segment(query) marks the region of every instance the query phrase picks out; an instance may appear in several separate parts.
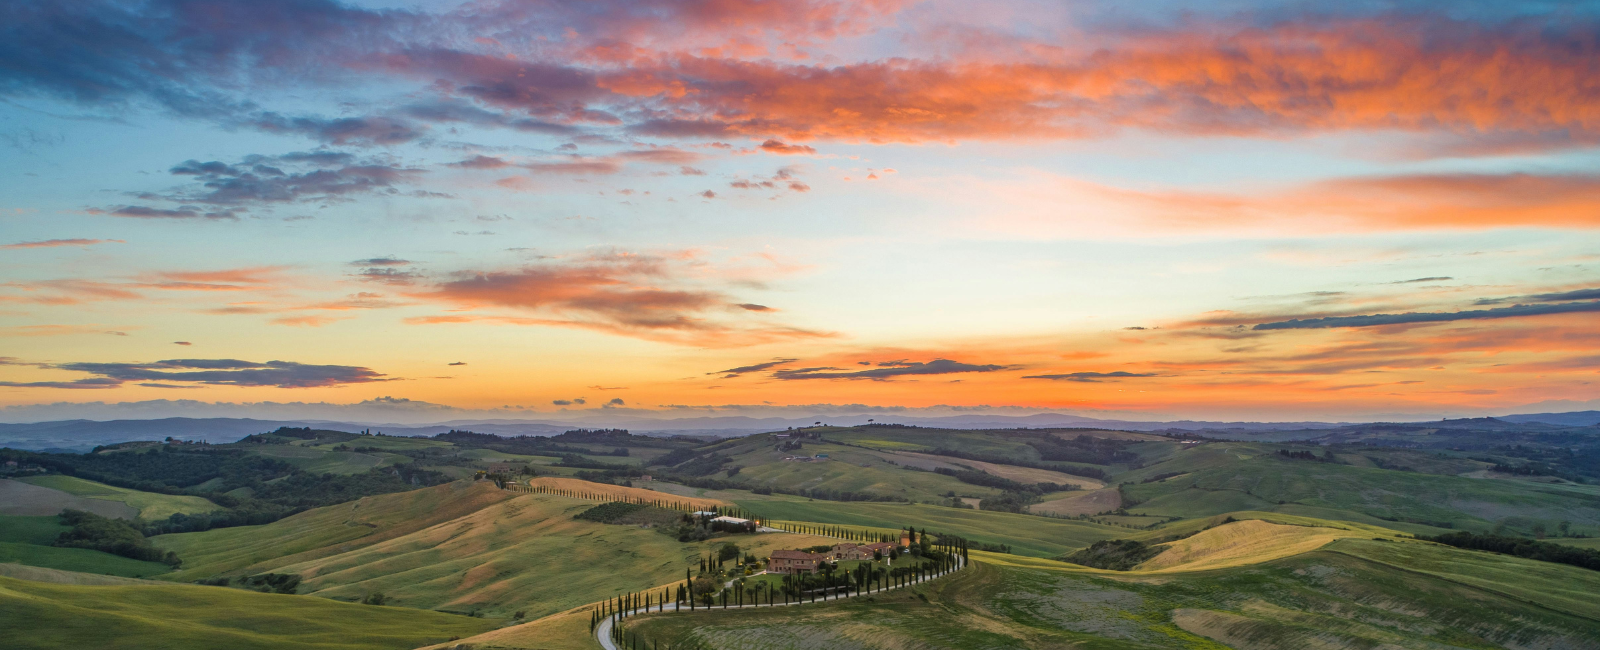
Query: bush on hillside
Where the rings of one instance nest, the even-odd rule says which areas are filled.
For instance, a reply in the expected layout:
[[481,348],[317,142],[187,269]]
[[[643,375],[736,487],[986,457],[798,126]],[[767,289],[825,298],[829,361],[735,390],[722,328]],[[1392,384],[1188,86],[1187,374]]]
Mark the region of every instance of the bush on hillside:
[[612,523],[621,518],[635,513],[648,507],[643,504],[639,504],[616,501],[601,504],[588,509],[578,514],[573,518],[601,523]]
[[1100,569],[1126,571],[1159,554],[1166,549],[1158,546],[1150,546],[1134,540],[1102,540],[1095,543],[1089,547],[1059,558],[1062,561]]
[[89,512],[67,509],[60,514],[61,522],[73,528],[61,533],[53,545],[58,547],[83,548],[101,551],[137,560],[162,562],[177,568],[181,563],[176,554],[153,547],[139,530],[124,520],[107,518]]
[[267,573],[240,578],[240,585],[265,593],[295,594],[302,578],[298,575],[288,574]]

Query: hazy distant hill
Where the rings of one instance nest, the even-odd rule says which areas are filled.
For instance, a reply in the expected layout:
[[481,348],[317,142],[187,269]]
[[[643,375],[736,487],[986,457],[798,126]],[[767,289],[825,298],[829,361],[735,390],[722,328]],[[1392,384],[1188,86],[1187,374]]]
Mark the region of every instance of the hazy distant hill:
[[1590,410],[1577,412],[1556,413],[1527,414],[1504,416],[1497,419],[1520,423],[1530,423],[1534,422],[1566,426],[1591,426],[1600,425],[1600,411]]
[[175,418],[98,421],[81,419],[0,425],[0,447],[31,450],[86,451],[96,446],[128,441],[173,439],[219,443],[234,442],[247,435],[271,431],[284,426],[357,432],[365,429],[397,436],[430,436],[457,428],[505,436],[528,435],[554,435],[579,427],[605,427],[626,428],[641,434],[729,437],[810,425],[817,421],[839,426],[859,426],[871,421],[953,429],[1044,427],[1077,427],[1145,431],[1174,429],[1231,431],[1308,430],[1335,428],[1343,425],[1317,422],[1278,423],[1185,421],[1149,422],[1098,419],[1072,415],[1048,413],[1022,416],[966,415],[928,418],[859,415],[834,417],[816,416],[797,418],[727,416],[676,418],[651,418],[599,415],[575,421],[501,420],[454,420],[422,425],[318,420],[274,420],[243,418]]

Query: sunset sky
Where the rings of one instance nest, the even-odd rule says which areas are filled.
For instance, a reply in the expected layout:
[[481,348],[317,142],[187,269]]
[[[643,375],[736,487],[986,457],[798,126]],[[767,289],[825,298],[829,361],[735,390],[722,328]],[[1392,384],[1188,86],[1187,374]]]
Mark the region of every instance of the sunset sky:
[[1134,419],[1357,420],[1587,409],[1600,404],[1600,4],[1547,2],[1035,2],[670,0],[563,2],[150,2],[0,2],[0,419],[26,419],[28,404],[167,401],[359,404],[387,396],[514,418],[598,410],[671,416],[891,410],[907,413],[1048,411]]

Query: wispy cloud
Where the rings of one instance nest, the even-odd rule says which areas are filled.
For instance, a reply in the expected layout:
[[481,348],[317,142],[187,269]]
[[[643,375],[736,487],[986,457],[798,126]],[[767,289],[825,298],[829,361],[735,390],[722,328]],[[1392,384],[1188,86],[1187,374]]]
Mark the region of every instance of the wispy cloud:
[[993,364],[972,364],[945,359],[936,359],[926,362],[890,362],[883,367],[855,371],[832,367],[816,367],[774,371],[773,378],[787,380],[816,379],[860,379],[885,380],[898,377],[970,373],[983,373],[1007,370],[1009,366]]

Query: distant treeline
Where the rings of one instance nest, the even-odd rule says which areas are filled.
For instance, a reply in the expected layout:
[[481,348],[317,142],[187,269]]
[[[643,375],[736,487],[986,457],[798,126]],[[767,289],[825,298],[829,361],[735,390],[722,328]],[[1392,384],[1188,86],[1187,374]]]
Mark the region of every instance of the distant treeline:
[[1600,571],[1600,551],[1516,537],[1476,534],[1462,531],[1429,537],[1418,536],[1422,539],[1461,548],[1488,551],[1548,562],[1560,563]]
[[1326,451],[1320,456],[1310,451],[1304,450],[1292,451],[1284,449],[1280,449],[1277,453],[1283,457],[1296,460],[1308,460],[1320,462],[1334,463],[1338,462],[1331,449]]
[[1063,485],[1047,482],[1032,484],[1027,484],[980,471],[967,469],[935,468],[934,472],[943,475],[952,477],[964,483],[1000,489],[1006,491],[1038,494],[1043,493],[1073,490],[1078,488],[1073,485]]

